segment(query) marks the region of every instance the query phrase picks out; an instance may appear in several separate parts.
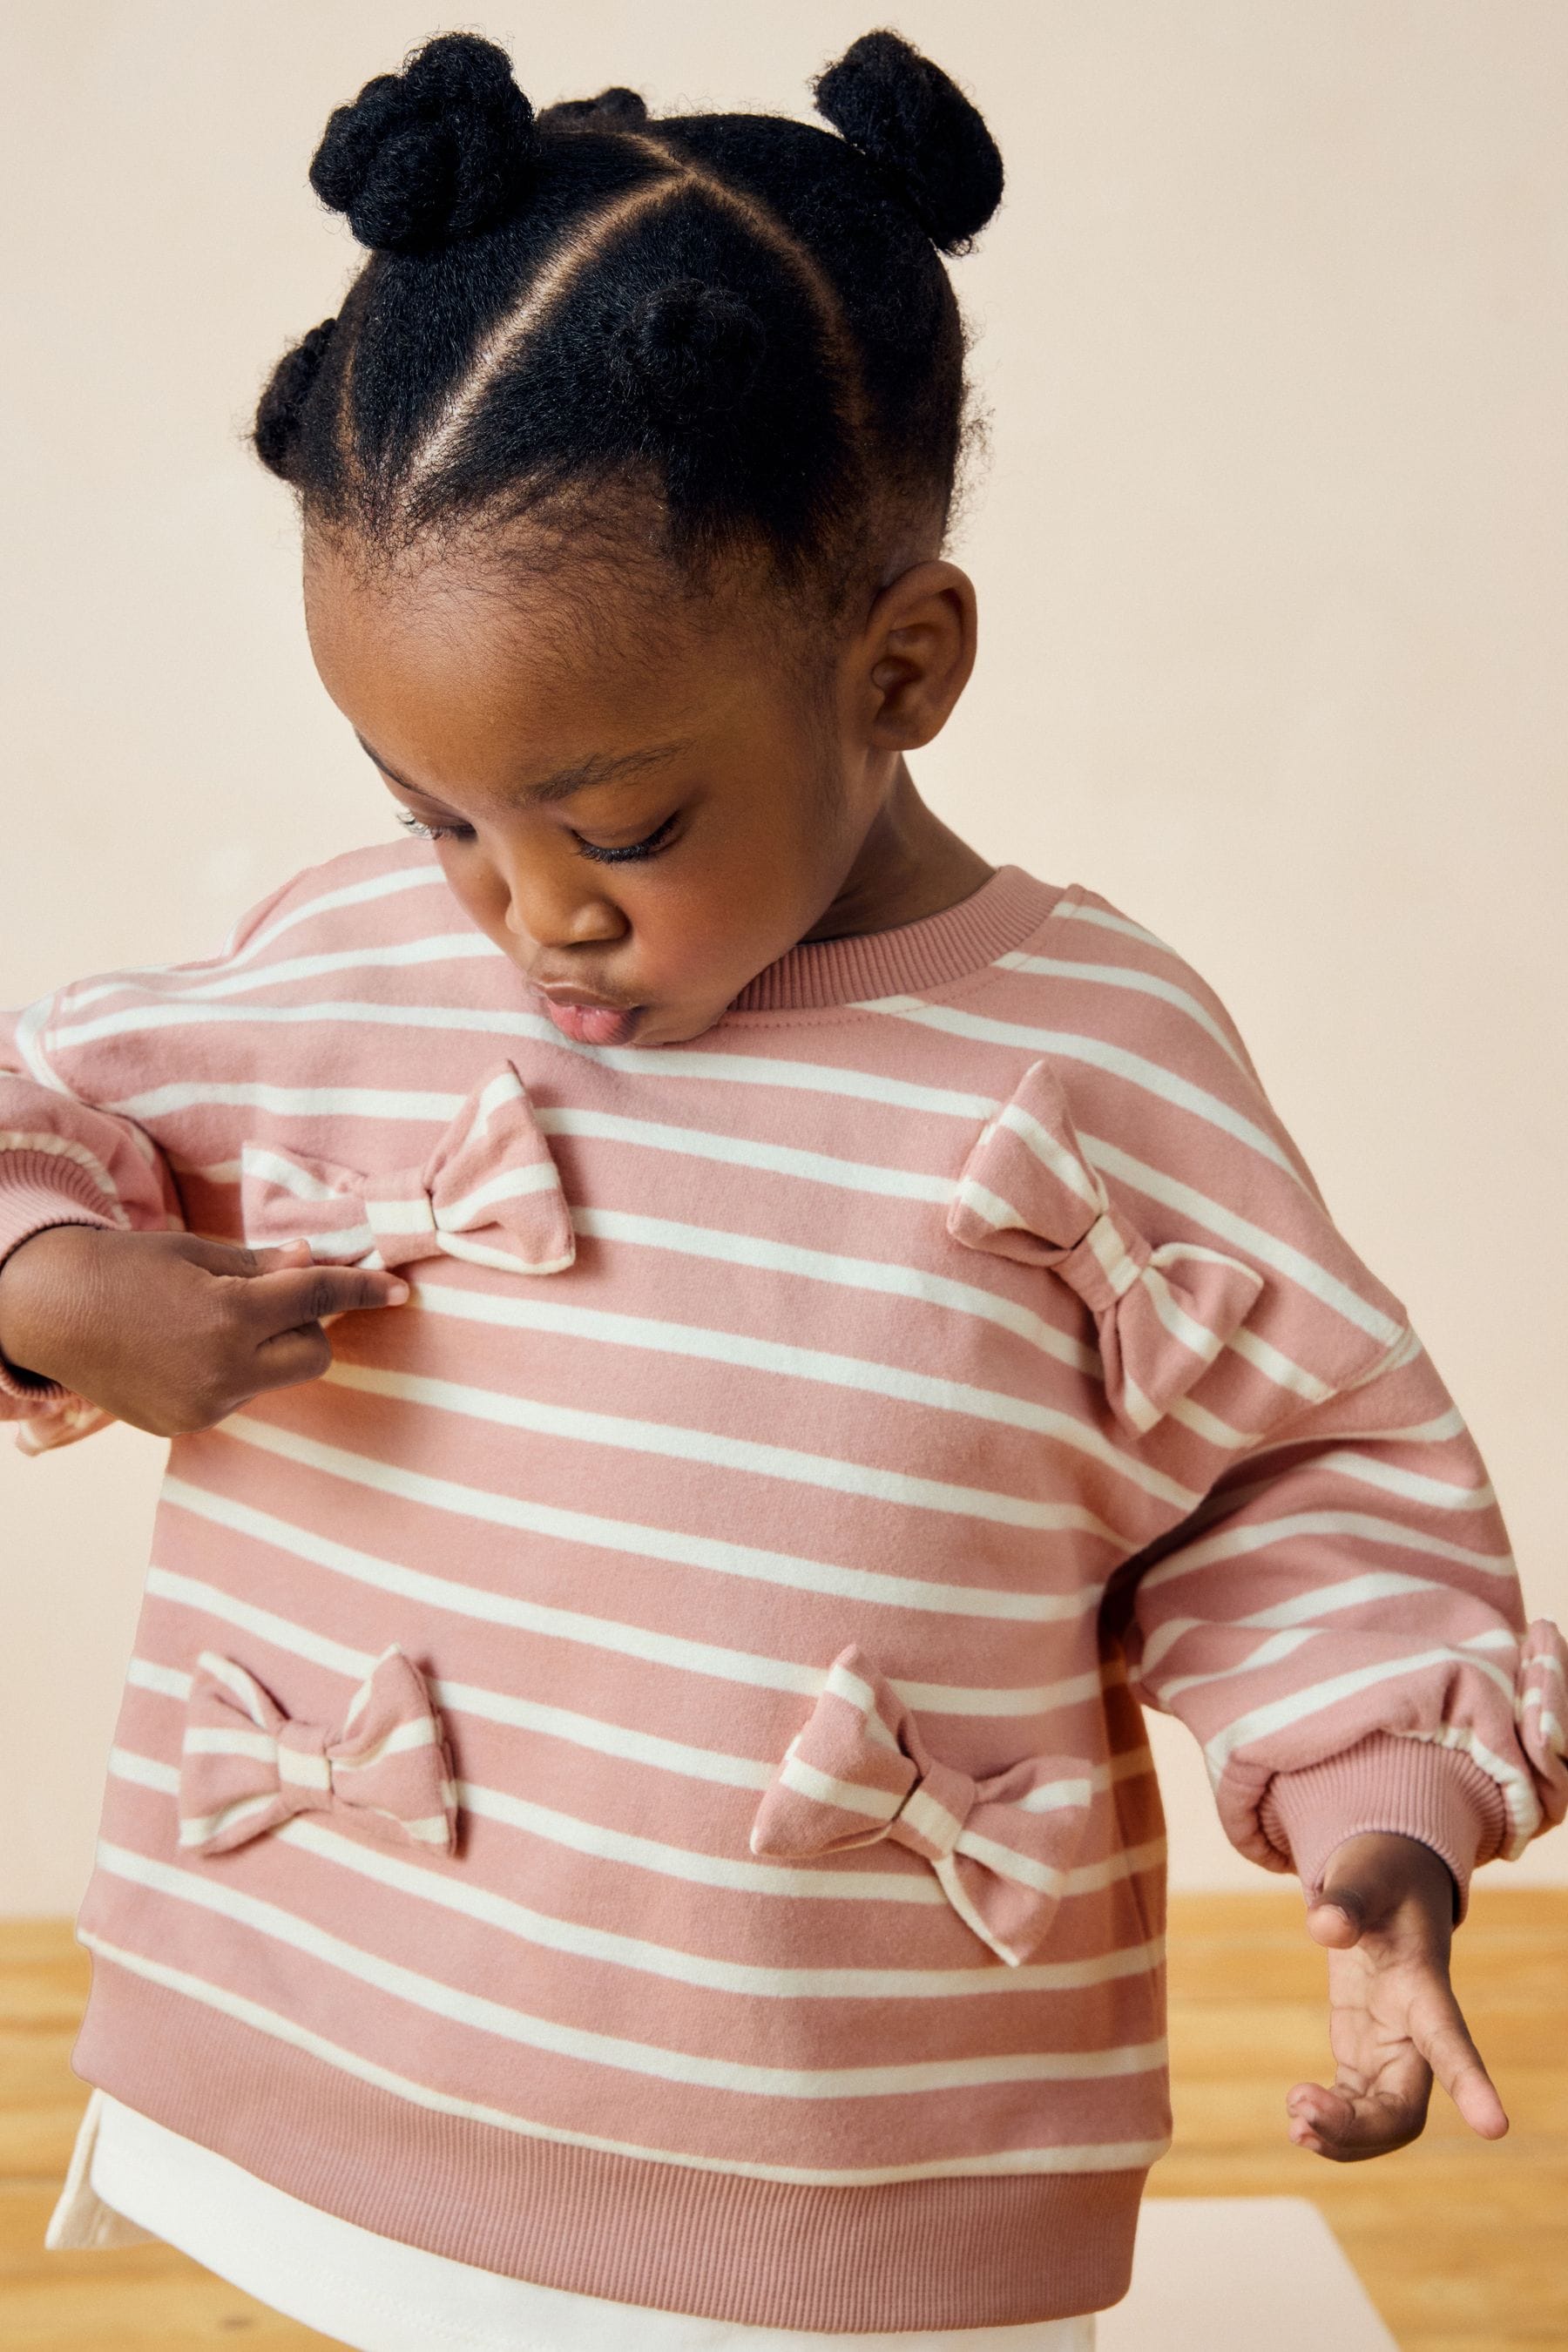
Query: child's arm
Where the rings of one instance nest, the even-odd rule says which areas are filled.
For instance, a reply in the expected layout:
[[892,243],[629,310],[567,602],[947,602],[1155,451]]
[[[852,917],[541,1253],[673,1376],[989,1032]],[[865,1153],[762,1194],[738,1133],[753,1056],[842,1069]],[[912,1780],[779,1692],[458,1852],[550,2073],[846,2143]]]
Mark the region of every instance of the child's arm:
[[[984,1206],[952,1229],[1026,1261],[1042,1235],[1094,1312],[1119,1444],[1147,1428],[1152,1454],[1193,1499],[1184,1515],[1118,1570],[1107,1611],[1142,1699],[1184,1720],[1204,1748],[1224,1828],[1243,1854],[1303,1878],[1313,1935],[1332,1951],[1336,2044],[1353,2085],[1338,2095],[1297,2086],[1301,2136],[1336,2154],[1373,2153],[1419,2129],[1425,2051],[1479,2130],[1501,2122],[1447,1986],[1447,1941],[1478,1861],[1514,1853],[1568,1807],[1563,1640],[1548,1623],[1529,1628],[1505,1528],[1477,1447],[1396,1296],[1356,1255],[1277,1112],[1226,1006],[1176,952],[1095,894],[1076,889],[1054,916],[1067,947],[1039,959],[1037,1013],[1062,1078],[1031,1068],[972,1157]],[[1110,1202],[1110,1232],[1065,1253],[1101,1188]],[[1234,1263],[1229,1304],[1197,1280],[1215,1254]],[[1237,1273],[1258,1285],[1237,1321]]]
[[1150,1554],[1133,1596],[1127,1646],[1134,1682],[1145,1702],[1182,1717],[1202,1743],[1225,1829],[1240,1851],[1276,1871],[1294,1866],[1309,1895],[1310,1932],[1329,1948],[1336,2089],[1300,2084],[1290,2095],[1293,2138],[1342,2159],[1382,2153],[1420,2132],[1434,2069],[1475,2129],[1496,2137],[1507,2123],[1447,1984],[1447,1945],[1478,1863],[1513,1854],[1568,1809],[1563,1640],[1544,1622],[1529,1630],[1506,1530],[1478,1448],[1434,1365],[1411,1333],[1363,1380],[1275,1429],[1215,1484],[1199,1514]]
[[1449,1866],[1462,1918],[1472,1868],[1499,1853],[1513,1855],[1568,1806],[1568,1778],[1541,1700],[1562,1645],[1541,1628],[1527,1647],[1524,1604],[1504,1522],[1476,1443],[1431,1360],[1413,1333],[1397,1342],[1373,1376],[1282,1423],[1215,1482],[1199,1511],[1144,1555],[1131,1612],[1129,1661],[1146,1702],[1181,1717],[1201,1741],[1226,1832],[1242,1853],[1277,1871],[1293,1866],[1312,1891],[1334,1846],[1363,1830],[1403,1832],[1434,1846]]
[[[261,1388],[318,1376],[331,1354],[319,1318],[397,1297],[384,1273],[311,1265],[308,1252],[254,1251],[189,1232],[173,1168],[146,1124],[120,1107],[182,1076],[180,1048],[191,1027],[125,1017],[141,973],[100,974],[0,1016],[0,1421],[16,1421],[19,1449],[32,1454],[86,1435],[117,1417],[165,1436],[207,1425]],[[180,981],[216,978],[250,946],[266,917],[294,885],[285,882],[237,923],[217,957],[164,969],[177,1006]]]

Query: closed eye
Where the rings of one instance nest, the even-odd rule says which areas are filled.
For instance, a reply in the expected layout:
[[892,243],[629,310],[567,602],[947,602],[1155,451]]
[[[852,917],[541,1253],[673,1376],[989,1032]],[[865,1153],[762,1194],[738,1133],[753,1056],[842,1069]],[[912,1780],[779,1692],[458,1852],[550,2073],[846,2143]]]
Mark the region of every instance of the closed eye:
[[668,837],[676,822],[677,814],[673,814],[639,842],[623,846],[606,846],[592,844],[574,831],[573,837],[583,855],[596,861],[610,863],[643,859],[655,856],[668,844]]
[[418,819],[412,812],[399,807],[395,813],[395,820],[409,832],[423,839],[435,841],[444,839],[469,839],[473,837],[473,828],[466,826],[451,826],[433,825]]
[[[612,863],[647,859],[669,845],[669,838],[679,813],[671,814],[640,842],[614,847],[593,844],[574,831],[572,837],[584,856],[597,862]],[[437,825],[419,819],[411,812],[401,807],[395,812],[396,821],[410,833],[424,840],[437,841],[444,839],[468,841],[475,837],[474,827],[464,825]]]

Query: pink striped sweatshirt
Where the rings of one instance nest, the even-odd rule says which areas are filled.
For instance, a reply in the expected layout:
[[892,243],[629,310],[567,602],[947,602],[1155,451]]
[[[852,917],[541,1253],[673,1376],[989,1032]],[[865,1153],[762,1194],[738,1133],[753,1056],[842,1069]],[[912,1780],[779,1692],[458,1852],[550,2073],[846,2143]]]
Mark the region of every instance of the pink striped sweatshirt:
[[[1525,1617],[1504,1526],[1474,1443],[1399,1302],[1347,1245],[1216,996],[1179,957],[1096,895],[1005,866],[961,905],[899,929],[795,946],[689,1045],[612,1050],[572,1044],[533,1011],[518,971],[458,908],[428,845],[396,842],[316,864],[268,896],[209,960],[100,973],[10,1015],[0,1043],[0,1251],[58,1221],[310,1244],[317,1258],[403,1268],[408,1304],[333,1318],[331,1368],[171,1444],[80,1933],[94,1966],[76,2071],[105,2092],[331,2214],[437,2252],[563,2289],[755,2326],[847,2331],[1006,2326],[1103,2308],[1124,2292],[1144,2174],[1167,2146],[1162,1817],[1139,1703],[1178,1714],[1202,1744],[1226,1831],[1245,1855],[1312,1884],[1338,1842],[1366,1828],[1406,1832],[1442,1853],[1458,1885],[1565,1811],[1563,1643]],[[30,1453],[88,1435],[106,1416],[57,1385],[0,1365],[0,1407]]]

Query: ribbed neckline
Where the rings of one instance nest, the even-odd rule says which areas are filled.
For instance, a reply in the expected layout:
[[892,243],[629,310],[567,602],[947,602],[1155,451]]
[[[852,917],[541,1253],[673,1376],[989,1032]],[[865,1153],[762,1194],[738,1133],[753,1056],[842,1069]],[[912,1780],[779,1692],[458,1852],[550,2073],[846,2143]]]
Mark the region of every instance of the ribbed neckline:
[[726,1015],[826,1008],[869,998],[942,986],[981,970],[1036,931],[1065,893],[1013,865],[1003,865],[973,894],[940,913],[883,930],[798,943],[754,976],[731,1002]]

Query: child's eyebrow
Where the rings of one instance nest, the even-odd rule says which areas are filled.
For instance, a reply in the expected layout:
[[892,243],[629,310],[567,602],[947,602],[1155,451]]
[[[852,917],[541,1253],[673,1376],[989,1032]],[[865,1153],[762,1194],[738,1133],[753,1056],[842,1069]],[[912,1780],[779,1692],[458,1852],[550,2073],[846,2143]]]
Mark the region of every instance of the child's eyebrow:
[[[516,796],[517,806],[551,803],[624,774],[665,763],[689,747],[682,740],[615,755],[593,755],[530,785]],[[355,730],[355,739],[369,758],[391,782],[436,802],[441,797],[403,776]]]

